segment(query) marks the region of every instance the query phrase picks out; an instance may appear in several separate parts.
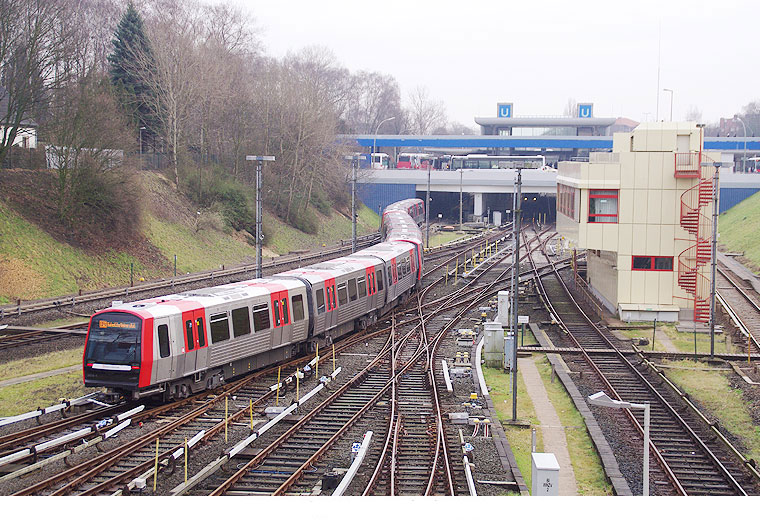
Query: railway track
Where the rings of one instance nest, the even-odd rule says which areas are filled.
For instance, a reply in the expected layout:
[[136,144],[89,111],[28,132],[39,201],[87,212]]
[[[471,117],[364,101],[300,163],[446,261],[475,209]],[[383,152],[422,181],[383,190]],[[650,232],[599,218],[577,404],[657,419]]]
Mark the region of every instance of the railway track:
[[[157,437],[160,442],[159,460],[161,469],[175,466],[176,452],[181,449],[185,438],[204,426],[208,428],[202,440],[207,441],[234,423],[251,414],[251,402],[254,410],[264,405],[271,396],[271,391],[261,387],[260,379],[267,371],[249,376],[229,385],[206,398],[195,397],[165,406],[167,410],[159,411],[149,410],[138,417],[148,423],[152,421],[160,426],[131,440],[124,441],[120,446],[95,457],[91,460],[20,490],[15,494],[117,494],[126,490],[126,486],[150,469],[155,459],[155,444]],[[222,398],[235,396],[238,402],[226,422],[221,415]],[[343,347],[383,333],[382,324],[375,333],[355,336],[349,339]],[[451,465],[447,457],[438,459],[434,470],[439,475]],[[443,442],[436,442],[436,450],[445,455],[446,451],[441,449]],[[445,491],[439,484],[430,491],[441,493]],[[240,397],[248,398],[249,405],[239,404]],[[428,278],[434,277],[445,279],[445,275],[427,274]],[[454,296],[450,296],[448,306],[455,300]],[[441,302],[436,300],[435,306],[441,309]],[[48,426],[51,432],[55,431],[54,426]],[[468,292],[472,293],[472,288],[464,288]],[[446,444],[451,444],[450,437]]]
[[[663,383],[658,372],[648,372],[642,369],[641,360],[627,358],[621,351],[620,342],[608,330],[593,323],[574,299],[556,268],[551,274],[536,278],[540,295],[549,312],[556,318],[570,343],[581,349],[583,361],[592,371],[600,386],[614,399],[638,403],[649,403],[651,408],[650,452],[658,468],[655,477],[655,484],[662,493],[685,495],[745,495],[757,492],[756,474],[748,473],[747,460],[739,458],[724,446],[706,426],[691,414],[690,406],[684,403],[682,394],[677,394]],[[623,414],[643,439],[643,413],[624,408]],[[534,260],[530,258],[533,268],[537,270]]]
[[726,312],[737,325],[742,335],[750,340],[750,352],[756,355],[760,352],[760,299],[752,287],[727,271],[718,266],[716,277],[716,294]]

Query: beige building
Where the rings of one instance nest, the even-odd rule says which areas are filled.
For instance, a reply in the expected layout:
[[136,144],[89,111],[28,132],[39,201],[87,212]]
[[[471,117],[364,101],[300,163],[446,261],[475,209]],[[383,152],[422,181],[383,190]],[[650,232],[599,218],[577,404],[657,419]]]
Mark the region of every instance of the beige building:
[[589,163],[559,162],[557,181],[557,230],[576,248],[587,250],[587,280],[594,294],[611,310],[627,321],[648,320],[676,321],[680,319],[706,321],[709,317],[709,306],[713,167],[700,167],[701,163],[714,160],[704,154],[702,131],[695,123],[642,123],[633,132],[613,134],[613,153],[591,153]]

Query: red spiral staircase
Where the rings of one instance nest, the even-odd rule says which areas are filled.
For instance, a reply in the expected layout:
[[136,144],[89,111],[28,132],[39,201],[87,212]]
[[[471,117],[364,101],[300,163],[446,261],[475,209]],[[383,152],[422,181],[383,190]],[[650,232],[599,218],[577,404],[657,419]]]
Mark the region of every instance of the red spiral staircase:
[[700,272],[700,268],[711,261],[711,252],[712,223],[706,211],[713,197],[712,177],[703,175],[701,167],[701,152],[675,154],[675,178],[692,178],[696,180],[696,184],[684,192],[681,197],[680,214],[680,224],[689,234],[694,243],[678,255],[678,285],[694,298],[694,320],[698,322],[708,322],[710,315],[710,280]]

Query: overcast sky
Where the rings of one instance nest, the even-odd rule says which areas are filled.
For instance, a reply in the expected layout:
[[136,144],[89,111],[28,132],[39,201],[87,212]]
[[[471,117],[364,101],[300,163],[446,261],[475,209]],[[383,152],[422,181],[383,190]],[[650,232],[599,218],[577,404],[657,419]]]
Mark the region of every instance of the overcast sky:
[[594,102],[594,116],[624,116],[639,121],[654,120],[657,108],[658,34],[661,25],[661,47],[659,107],[660,120],[670,118],[670,94],[662,88],[674,90],[673,119],[683,119],[691,106],[699,108],[706,123],[734,114],[751,100],[760,99],[760,69],[758,65],[759,3],[727,1],[636,0],[630,1],[464,0],[301,1],[229,0],[250,12],[258,23],[267,54],[279,57],[310,45],[321,45],[333,50],[338,60],[352,71],[370,70],[393,75],[399,82],[404,100],[417,85],[426,85],[433,96],[445,103],[449,119],[475,128],[474,116],[496,116],[496,102],[514,102],[514,115],[561,115],[569,97],[579,102]]

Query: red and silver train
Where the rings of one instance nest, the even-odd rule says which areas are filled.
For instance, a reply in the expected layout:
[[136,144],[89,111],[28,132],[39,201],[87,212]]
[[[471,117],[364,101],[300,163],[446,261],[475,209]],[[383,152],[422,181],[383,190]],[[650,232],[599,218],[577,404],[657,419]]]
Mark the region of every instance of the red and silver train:
[[347,256],[270,276],[117,305],[98,312],[91,318],[83,358],[83,378],[86,387],[107,387],[109,394],[135,399],[152,395],[166,401],[185,397],[195,392],[220,386],[232,378],[315,349],[316,344],[328,345],[335,339],[367,326],[408,297],[421,280],[423,259],[421,231],[418,226],[424,219],[423,201],[410,198],[387,206],[382,217],[383,242]]

